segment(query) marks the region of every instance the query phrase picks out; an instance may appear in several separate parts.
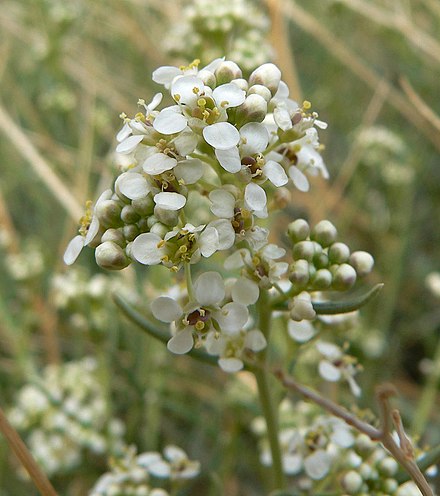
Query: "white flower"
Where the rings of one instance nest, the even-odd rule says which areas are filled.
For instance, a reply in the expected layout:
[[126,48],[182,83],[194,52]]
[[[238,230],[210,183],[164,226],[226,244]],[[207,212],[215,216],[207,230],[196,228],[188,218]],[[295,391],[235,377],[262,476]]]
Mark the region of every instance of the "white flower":
[[316,317],[316,313],[313,307],[310,293],[303,291],[298,295],[294,297],[292,301],[289,305],[290,309],[290,316],[293,320],[297,321],[308,320],[312,320]]
[[297,321],[289,320],[288,323],[288,332],[291,337],[299,343],[303,343],[309,341],[316,333],[314,328],[310,321],[306,320]]

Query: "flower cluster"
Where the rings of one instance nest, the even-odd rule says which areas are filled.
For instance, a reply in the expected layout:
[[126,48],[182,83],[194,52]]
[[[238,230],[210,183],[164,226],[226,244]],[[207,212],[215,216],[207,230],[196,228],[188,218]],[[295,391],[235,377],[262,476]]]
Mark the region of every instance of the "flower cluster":
[[5,260],[5,267],[7,271],[14,280],[23,282],[33,279],[41,275],[45,267],[45,263],[41,247],[36,242],[28,242],[22,245],[19,253],[15,253],[11,252],[6,255]]
[[96,361],[90,357],[80,361],[67,363],[60,366],[50,365],[44,369],[42,376],[22,388],[18,393],[15,407],[11,409],[9,419],[17,429],[25,434],[26,442],[37,461],[48,475],[64,473],[80,465],[86,452],[107,456],[112,453],[117,453],[122,449],[124,428],[120,421],[110,416],[108,401],[99,380]]
[[248,0],[222,0],[215,2],[208,0],[195,0],[183,9],[177,22],[173,22],[173,26],[168,32],[168,36],[165,41],[165,47],[170,54],[185,59],[190,58],[197,52],[203,61],[208,61],[225,54],[240,64],[244,71],[248,73],[258,66],[273,58],[272,48],[266,39],[270,22],[262,7],[257,2]]
[[[134,447],[127,448],[123,456],[111,460],[111,471],[100,477],[88,496],[169,496],[168,491],[162,487],[166,483],[182,483],[197,476],[200,472],[200,464],[196,461],[189,460],[185,452],[176,446],[170,446],[165,447],[163,456],[156,452],[148,452],[137,455]],[[157,487],[159,481],[161,487]]]

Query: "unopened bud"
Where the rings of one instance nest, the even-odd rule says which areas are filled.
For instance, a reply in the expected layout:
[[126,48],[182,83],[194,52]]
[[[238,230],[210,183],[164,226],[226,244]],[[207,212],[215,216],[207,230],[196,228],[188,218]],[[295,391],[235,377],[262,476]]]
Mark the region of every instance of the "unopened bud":
[[310,275],[309,274],[309,265],[307,260],[298,260],[291,264],[289,271],[289,279],[295,286],[304,287],[306,286],[309,280]]
[[202,80],[204,84],[212,89],[214,89],[217,85],[217,81],[215,75],[210,71],[205,69],[201,69],[197,74],[197,77]]
[[363,277],[369,273],[370,273],[373,268],[374,264],[374,258],[368,252],[362,251],[355,251],[350,255],[349,262],[355,270],[359,277]]
[[290,311],[290,318],[295,321],[308,320],[312,320],[316,317],[316,313],[313,307],[310,294],[304,291],[297,296],[293,298],[293,305]]
[[313,265],[314,265],[316,269],[323,269],[327,267],[329,262],[329,259],[327,254],[322,252],[321,253],[317,252],[313,257]]
[[367,454],[373,450],[375,446],[375,443],[365,434],[361,434],[357,436],[355,443],[356,451],[357,451],[362,454]]
[[130,261],[121,247],[115,243],[111,241],[106,241],[98,246],[95,251],[95,258],[98,265],[102,268],[109,270],[120,270],[126,267],[130,264]]
[[101,238],[101,242],[103,243],[107,241],[110,241],[115,243],[123,248],[125,247],[126,243],[125,237],[124,236],[120,229],[117,229],[111,228],[106,230],[103,234]]
[[95,208],[95,212],[98,218],[101,225],[106,228],[113,227],[119,227],[122,223],[120,217],[121,211],[121,207],[118,201],[112,200],[105,200],[98,203]]
[[380,462],[378,467],[380,472],[385,475],[388,476],[392,476],[396,474],[398,470],[398,465],[396,461],[392,458],[391,457],[387,457],[380,461]]
[[148,196],[138,199],[133,200],[131,204],[131,205],[136,212],[141,216],[147,216],[152,214],[154,209],[154,204],[155,206],[153,199],[150,194]]
[[140,234],[140,230],[136,224],[127,224],[129,225],[125,225],[122,229],[123,234],[125,238],[128,242],[132,241]]
[[156,206],[154,210],[154,214],[157,219],[162,223],[168,226],[169,226],[173,227],[177,225],[178,221],[178,217],[179,215],[178,211],[165,209]]
[[294,260],[304,259],[311,262],[315,253],[315,247],[313,241],[300,241],[294,245],[292,253]]
[[132,206],[133,205],[126,205],[122,208],[120,217],[122,221],[126,224],[131,224],[137,222],[140,218],[139,214],[138,214]]
[[262,85],[257,84],[252,86],[251,86],[248,91],[248,95],[255,94],[256,94],[262,97],[267,102],[271,101],[272,95],[270,91],[267,87]]
[[291,200],[291,193],[289,189],[285,187],[277,187],[274,193],[274,205],[275,203],[277,209],[281,209],[281,210],[285,208],[290,204]]
[[345,490],[349,494],[356,494],[361,488],[364,482],[360,474],[355,471],[351,470],[344,475],[342,479],[342,484]]
[[326,220],[322,220],[317,224],[314,227],[311,234],[311,238],[317,242],[323,247],[329,246],[331,244],[335,242],[337,235],[337,231],[334,225],[330,221]]
[[327,289],[332,284],[333,278],[333,277],[331,273],[328,269],[319,269],[316,273],[313,280],[313,285],[314,289],[319,290]]
[[265,63],[253,71],[249,79],[249,84],[253,85],[257,84],[265,86],[270,90],[272,95],[275,95],[278,89],[281,78],[281,71],[277,66],[272,63]]
[[288,235],[292,242],[295,243],[306,240],[310,233],[310,228],[308,222],[303,219],[298,219],[288,224]]
[[332,287],[337,290],[344,291],[349,289],[355,284],[357,276],[355,271],[352,266],[344,263],[337,267],[334,273]]
[[241,89],[246,92],[248,91],[248,84],[247,80],[242,78],[237,78],[239,79],[233,79],[231,82],[235,84]]
[[386,493],[387,494],[395,494],[399,486],[398,482],[394,479],[390,478],[388,478],[384,481],[383,485],[383,489]]
[[259,95],[254,94],[247,96],[243,104],[236,108],[236,120],[238,125],[242,125],[248,122],[262,122],[266,116],[267,112],[267,103],[265,99]]
[[329,248],[328,253],[329,259],[331,263],[341,264],[347,261],[350,255],[350,251],[349,247],[345,244],[340,242],[337,242],[332,244]]
[[217,86],[220,85],[231,82],[232,80],[237,79],[242,77],[242,72],[239,66],[235,62],[229,61],[224,61],[216,68],[215,74],[217,82]]
[[155,234],[162,238],[169,232],[169,228],[165,225],[161,223],[156,221],[156,223],[150,228],[150,232]]

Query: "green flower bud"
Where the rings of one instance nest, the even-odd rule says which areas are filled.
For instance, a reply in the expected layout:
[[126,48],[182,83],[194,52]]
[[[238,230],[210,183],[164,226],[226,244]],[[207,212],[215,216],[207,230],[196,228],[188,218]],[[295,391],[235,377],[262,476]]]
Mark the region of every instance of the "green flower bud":
[[259,95],[255,94],[250,94],[252,95],[247,96],[244,102],[240,106],[236,108],[236,123],[240,126],[246,123],[251,122],[262,122],[266,116],[267,112],[267,103],[265,99]]
[[229,61],[224,61],[216,68],[215,74],[217,81],[217,85],[220,85],[231,82],[232,80],[237,79],[242,77],[242,72],[239,66],[235,62]]
[[265,101],[268,102],[271,100],[272,96],[270,91],[266,86],[260,85],[257,84],[250,87],[248,91],[248,95],[255,94],[256,94],[264,98]]
[[139,222],[137,223],[139,230],[140,233],[144,233],[149,231],[148,218],[144,217],[145,218],[141,218]]
[[95,258],[98,265],[102,268],[109,270],[120,270],[126,267],[130,264],[130,261],[121,247],[115,243],[111,241],[106,241],[98,246],[95,251]]
[[169,232],[169,228],[165,225],[161,223],[156,221],[156,223],[150,228],[150,232],[156,234],[162,238]]
[[150,230],[151,230],[152,226],[156,224],[158,221],[157,217],[156,217],[153,215],[152,215],[147,219],[147,223]]
[[306,240],[310,233],[310,228],[308,222],[303,219],[298,219],[288,224],[288,235],[292,242],[295,243]]
[[139,214],[136,212],[132,205],[126,205],[122,208],[120,217],[122,221],[126,224],[131,224],[137,222],[140,218]]
[[350,255],[349,262],[356,272],[358,276],[363,277],[369,273],[370,273],[373,268],[374,264],[374,258],[368,252],[362,251],[355,251]]
[[356,494],[361,488],[364,482],[362,477],[355,471],[351,470],[344,475],[342,479],[342,484],[345,490],[349,494]]
[[374,474],[373,475],[373,470],[371,466],[369,464],[365,463],[364,463],[359,467],[359,471],[358,471],[360,475],[364,480],[371,479]]
[[345,263],[340,265],[334,270],[332,287],[336,290],[345,291],[351,288],[355,284],[357,276],[356,277],[356,272],[353,267]]
[[156,206],[154,210],[154,214],[157,219],[162,223],[168,226],[169,226],[173,227],[177,225],[179,212],[174,210],[167,210]]
[[140,233],[140,231],[137,225],[133,224],[126,224],[122,229],[123,234],[126,240],[129,241],[133,241]]
[[391,457],[387,457],[380,461],[378,468],[381,473],[387,476],[392,476],[396,474],[398,470],[398,465],[396,461],[392,458]]
[[281,78],[281,71],[277,66],[272,63],[265,63],[253,71],[249,79],[249,83],[251,86],[256,84],[266,86],[270,91],[273,96],[277,92]]
[[320,253],[315,253],[314,257],[313,258],[313,265],[318,269],[322,269],[327,267],[329,262],[329,260],[328,255],[322,252]]
[[334,243],[337,237],[337,231],[334,225],[330,221],[326,220],[323,220],[316,224],[313,229],[310,238],[319,243],[322,247],[326,247]]
[[101,242],[103,243],[107,241],[110,241],[115,243],[123,248],[125,248],[126,244],[126,241],[124,236],[120,229],[117,229],[111,228],[106,230],[103,234],[101,238]]
[[313,242],[309,241],[300,241],[294,245],[292,252],[293,257],[295,260],[304,259],[311,262],[315,253],[315,247]]
[[340,242],[336,242],[331,245],[328,250],[328,255],[330,262],[338,264],[342,263],[347,262],[350,255],[350,251],[349,247],[345,244]]
[[106,200],[99,202],[95,208],[95,212],[98,218],[101,225],[106,228],[114,227],[118,227],[122,225],[120,217],[121,211],[121,206],[119,202],[114,200]]
[[295,286],[304,287],[308,284],[309,278],[310,277],[309,272],[309,265],[307,260],[298,260],[291,264],[289,270],[289,279]]
[[313,288],[317,290],[321,290],[329,288],[331,286],[333,279],[333,277],[331,273],[328,269],[322,269],[316,270],[316,273],[313,279]]
[[395,479],[389,478],[385,480],[383,484],[383,489],[386,494],[394,494],[397,490],[399,486],[397,481]]
[[242,78],[238,78],[231,81],[232,82],[238,86],[241,89],[246,92],[248,91],[248,84],[247,80]]
[[360,452],[359,453],[367,455],[369,453],[375,448],[375,443],[365,434],[361,434],[357,436],[355,443],[356,451]]
[[215,76],[212,72],[208,70],[202,69],[197,73],[197,77],[201,79],[205,85],[211,87],[209,88],[214,89],[217,85],[217,81]]
[[141,216],[147,216],[152,214],[155,206],[153,199],[149,194],[148,196],[143,198],[137,199],[132,201],[131,205],[136,212]]

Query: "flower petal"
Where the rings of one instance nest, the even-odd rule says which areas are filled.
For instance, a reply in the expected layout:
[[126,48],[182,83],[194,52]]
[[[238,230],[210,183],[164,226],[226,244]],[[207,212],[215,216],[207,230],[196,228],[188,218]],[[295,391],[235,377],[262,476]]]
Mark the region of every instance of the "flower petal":
[[143,233],[136,237],[131,246],[131,255],[139,262],[146,265],[156,265],[160,263],[162,258],[164,255],[164,249],[158,246],[162,239],[157,235],[153,233]]
[[64,253],[63,260],[66,265],[71,265],[75,262],[82,250],[84,246],[84,237],[80,235],[77,235],[70,241]]
[[154,300],[151,304],[151,310],[155,318],[163,322],[170,323],[178,319],[182,314],[182,310],[180,306],[177,301],[172,298],[165,296],[160,296]]
[[162,66],[155,70],[152,74],[152,80],[157,83],[169,87],[175,77],[183,73],[181,71],[179,68],[172,66]]
[[218,234],[218,239],[217,250],[226,250],[230,248],[234,245],[235,239],[235,232],[230,221],[226,219],[219,219],[215,221],[211,221],[208,226],[216,229]]
[[246,323],[249,317],[249,312],[246,306],[239,303],[234,302],[230,302],[223,306],[221,310],[217,312],[215,317],[220,326],[221,330],[227,334],[235,332],[242,329]]
[[157,206],[166,210],[173,210],[171,211],[179,210],[185,206],[186,202],[186,197],[178,193],[170,192],[162,192],[154,195],[154,200]]
[[192,328],[187,328],[176,332],[177,333],[168,341],[167,346],[168,350],[176,354],[184,354],[190,351],[194,345],[194,341],[192,335]]
[[203,257],[208,258],[218,250],[219,244],[219,235],[217,230],[213,227],[207,227],[201,234],[199,238],[199,242],[201,253]]
[[233,301],[245,305],[250,305],[254,304],[258,300],[259,294],[259,289],[258,284],[245,277],[240,277],[235,283],[232,289],[231,293]]
[[239,143],[240,137],[239,131],[231,124],[227,122],[220,122],[208,126],[203,129],[203,136],[207,143],[217,149],[223,150],[227,150],[234,147]]
[[194,285],[196,300],[202,306],[215,306],[221,303],[225,296],[225,288],[223,279],[219,273],[211,271],[203,273],[199,276]]
[[294,184],[299,191],[305,192],[309,191],[309,182],[307,178],[303,172],[295,166],[291,166],[289,169],[289,175]]
[[234,373],[237,372],[243,368],[243,361],[237,358],[233,357],[234,358],[220,358],[218,361],[219,366],[226,372],[230,373]]
[[315,330],[313,326],[310,321],[306,320],[298,321],[289,320],[288,325],[288,332],[291,338],[300,343],[308,342],[315,334]]
[[318,450],[308,456],[304,460],[304,467],[305,471],[309,477],[315,480],[319,480],[323,478],[329,471],[331,463],[331,457],[326,451],[318,449]]
[[160,133],[165,135],[169,135],[181,132],[187,125],[187,118],[180,113],[178,113],[173,109],[166,108],[159,113],[154,120],[153,125],[154,129]]
[[263,152],[266,148],[268,144],[269,139],[269,135],[267,129],[262,123],[251,122],[246,124],[240,129],[240,133],[242,140],[242,144],[240,147],[243,155],[252,155]]
[[212,95],[218,107],[227,108],[236,107],[240,105],[244,102],[247,94],[234,83],[227,83],[216,87],[213,92]]
[[205,86],[202,80],[195,76],[184,76],[179,78],[174,81],[171,86],[171,94],[174,100],[180,104],[194,106],[199,98],[203,94]]
[[279,163],[270,160],[262,167],[263,173],[276,187],[284,186],[288,181],[288,177],[283,167]]
[[319,364],[319,372],[321,376],[322,377],[326,380],[332,382],[336,382],[340,380],[341,378],[341,372],[339,368],[338,368],[330,362],[326,360],[322,360]]
[[203,164],[200,160],[196,159],[189,159],[181,161],[174,167],[173,171],[175,175],[178,180],[182,180],[186,184],[195,184],[203,175],[204,171]]
[[177,160],[162,153],[155,153],[146,159],[142,166],[143,169],[147,174],[156,175],[160,174],[168,170],[172,170],[177,164]]
[[118,177],[115,183],[115,188],[126,197],[132,200],[143,198],[147,196],[150,191],[148,183],[144,177],[141,174],[133,172],[125,172]]
[[220,189],[214,190],[209,193],[209,198],[212,203],[211,207],[211,211],[216,217],[228,219],[232,218],[234,216],[235,198],[233,194],[225,190]]
[[241,169],[241,162],[238,148],[235,145],[234,147],[224,150],[219,149],[215,149],[215,154],[221,166],[227,171],[233,173],[238,173]]
[[261,331],[257,329],[255,329],[248,332],[245,339],[245,347],[255,352],[258,352],[262,350],[267,346],[267,342],[265,337]]
[[247,205],[251,210],[258,211],[265,209],[267,199],[266,198],[266,194],[263,188],[256,184],[251,182],[246,186],[244,198]]
[[119,143],[116,148],[116,152],[119,153],[124,154],[128,154],[134,151],[139,143],[143,140],[144,136],[142,135],[131,135]]

